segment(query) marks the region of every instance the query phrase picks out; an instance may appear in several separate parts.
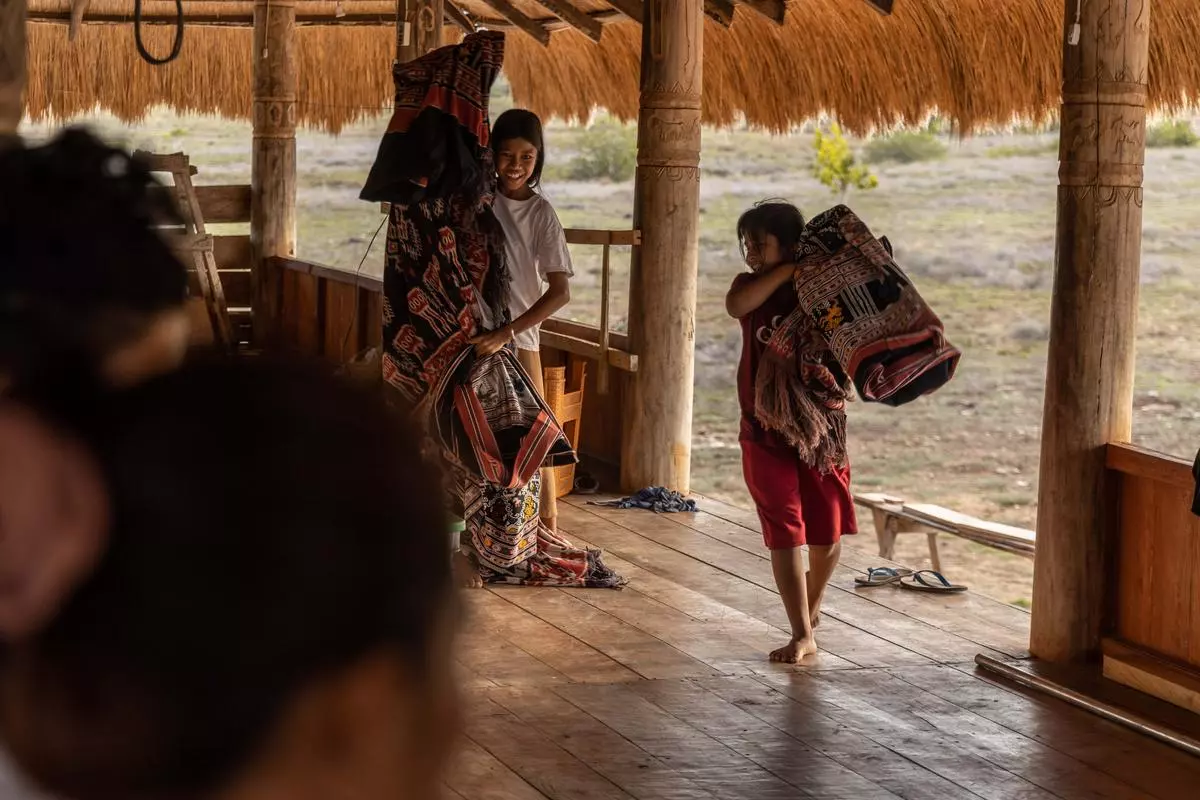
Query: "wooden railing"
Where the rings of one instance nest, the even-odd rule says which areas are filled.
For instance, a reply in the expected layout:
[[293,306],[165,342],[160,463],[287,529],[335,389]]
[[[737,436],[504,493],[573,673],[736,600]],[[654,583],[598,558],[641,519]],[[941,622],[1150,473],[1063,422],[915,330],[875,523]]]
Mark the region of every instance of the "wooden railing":
[[1105,462],[1118,490],[1119,540],[1114,542],[1109,596],[1112,602],[1108,628],[1112,635],[1104,641],[1104,672],[1107,677],[1200,713],[1200,518],[1191,513],[1194,484],[1190,462],[1126,444],[1109,444]]

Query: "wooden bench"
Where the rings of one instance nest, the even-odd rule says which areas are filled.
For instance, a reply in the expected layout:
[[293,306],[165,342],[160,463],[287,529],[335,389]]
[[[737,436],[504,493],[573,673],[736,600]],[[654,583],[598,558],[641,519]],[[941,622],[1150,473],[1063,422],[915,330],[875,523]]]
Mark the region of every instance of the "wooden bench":
[[1035,535],[1033,531],[1002,524],[989,522],[932,504],[909,503],[900,498],[880,493],[854,494],[855,503],[871,510],[876,530],[880,557],[893,560],[896,536],[906,533],[924,533],[927,537],[931,563],[934,570],[941,571],[937,540],[938,533],[946,533],[1005,551],[1032,558],[1035,550]]

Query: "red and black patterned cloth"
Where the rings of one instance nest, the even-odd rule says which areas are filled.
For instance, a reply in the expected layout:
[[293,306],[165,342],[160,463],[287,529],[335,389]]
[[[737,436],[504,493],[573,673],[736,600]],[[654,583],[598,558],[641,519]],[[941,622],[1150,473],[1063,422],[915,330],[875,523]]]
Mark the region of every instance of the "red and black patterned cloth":
[[793,256],[797,267],[794,285],[798,298],[798,309],[777,327],[763,354],[755,385],[755,416],[762,427],[780,434],[798,449],[803,460],[825,471],[846,464],[845,404],[853,386],[864,400],[899,406],[938,389],[952,378],[962,353],[945,339],[942,324],[894,261],[889,244],[876,238],[852,210],[841,204],[811,219]]
[[496,32],[479,32],[467,36],[460,44],[442,47],[412,61],[394,65],[393,74],[396,90],[393,114],[360,198],[366,200],[405,204],[457,194],[476,200],[489,193],[494,182],[489,136],[488,101],[491,88],[500,71],[504,53],[504,34]]

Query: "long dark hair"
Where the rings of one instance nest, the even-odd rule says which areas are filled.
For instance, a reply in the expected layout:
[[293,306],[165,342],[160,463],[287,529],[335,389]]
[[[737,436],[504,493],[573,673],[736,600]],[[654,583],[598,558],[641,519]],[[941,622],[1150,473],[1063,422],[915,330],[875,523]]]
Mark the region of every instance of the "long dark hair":
[[219,360],[206,356],[129,390],[81,390],[68,397],[59,387],[42,401],[29,386],[21,399],[88,446],[105,476],[112,510],[108,544],[101,561],[44,629],[23,640],[0,643],[0,736],[23,769],[53,794],[81,798],[206,796],[254,759],[291,699],[307,685],[381,649],[396,653],[415,678],[448,668],[429,657],[448,608],[453,608],[447,532],[438,479],[420,457],[417,434],[376,394],[354,388],[318,368],[264,358]]
[[511,109],[502,113],[493,124],[490,135],[490,139],[495,159],[498,163],[500,147],[507,141],[515,139],[525,139],[537,149],[537,156],[534,168],[528,183],[531,188],[535,189],[539,186],[545,159],[545,148],[542,124],[538,116],[532,112],[524,109]]
[[736,231],[742,256],[745,257],[745,243],[747,239],[771,235],[777,238],[785,258],[790,258],[803,234],[806,222],[799,208],[793,204],[782,200],[764,200],[745,211],[737,220]]

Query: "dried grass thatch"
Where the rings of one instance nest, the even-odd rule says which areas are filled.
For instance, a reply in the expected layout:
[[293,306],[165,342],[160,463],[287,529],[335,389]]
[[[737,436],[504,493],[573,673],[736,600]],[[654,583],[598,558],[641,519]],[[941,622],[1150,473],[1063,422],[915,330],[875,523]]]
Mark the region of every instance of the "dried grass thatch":
[[[857,132],[919,122],[935,111],[950,119],[964,132],[1017,118],[1040,120],[1052,114],[1059,104],[1063,7],[1058,0],[925,0],[897,3],[895,15],[883,18],[864,3],[845,0],[805,0],[792,6],[781,27],[742,7],[729,31],[707,20],[705,31],[704,117],[709,124],[730,124],[744,118],[752,126],[781,132],[822,114],[835,115],[847,129]],[[182,58],[164,68],[151,67],[137,58],[129,26],[85,25],[77,42],[68,44],[64,25],[31,23],[28,111],[35,118],[61,118],[98,105],[132,121],[160,102],[177,109],[246,118],[250,112],[251,33],[248,29],[188,26]],[[506,67],[516,101],[546,116],[586,119],[597,106],[623,119],[636,119],[641,28],[630,21],[607,25],[598,46],[573,30],[556,31],[546,49],[521,32],[510,33]],[[389,105],[394,32],[388,27],[312,26],[297,29],[300,64],[299,121],[331,132]],[[1155,0],[1151,22],[1150,100],[1155,110],[1176,111],[1200,99],[1200,1]],[[169,49],[170,26],[147,26],[148,45],[157,52]]]

